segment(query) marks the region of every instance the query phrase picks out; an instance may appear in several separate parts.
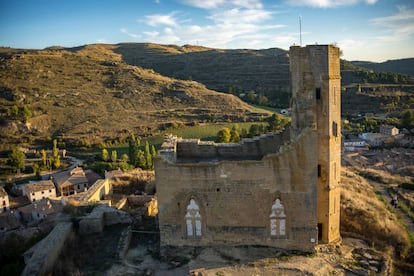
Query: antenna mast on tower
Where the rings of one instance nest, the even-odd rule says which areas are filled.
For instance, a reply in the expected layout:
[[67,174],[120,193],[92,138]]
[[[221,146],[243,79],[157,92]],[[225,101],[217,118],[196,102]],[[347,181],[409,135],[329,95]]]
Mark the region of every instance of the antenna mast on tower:
[[302,33],[301,20],[302,18],[300,14],[299,17],[299,21],[300,35],[300,46],[302,46]]

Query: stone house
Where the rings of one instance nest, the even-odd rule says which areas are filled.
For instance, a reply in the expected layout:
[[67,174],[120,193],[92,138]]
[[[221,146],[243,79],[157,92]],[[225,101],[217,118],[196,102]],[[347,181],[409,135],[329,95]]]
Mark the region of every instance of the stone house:
[[32,204],[21,207],[17,209],[22,219],[27,222],[35,221],[39,221],[43,220],[48,219],[50,220],[54,218],[56,214],[62,210],[63,206],[60,201],[56,201],[45,198],[38,201],[33,202]]
[[22,192],[25,197],[26,195],[31,202],[39,201],[39,200],[52,197],[56,197],[56,189],[52,180],[44,180],[43,181],[39,181],[34,183],[25,184],[22,188]]
[[386,139],[388,139],[388,136],[385,135],[380,133],[362,133],[358,135],[358,137],[364,140],[371,146],[376,147],[383,146],[385,142]]
[[346,152],[352,152],[356,151],[360,149],[366,149],[367,145],[365,140],[359,138],[355,138],[353,139],[345,139],[343,144],[345,153]]
[[85,173],[81,167],[77,167],[69,171],[65,171],[54,174],[51,177],[57,189],[58,195],[63,196],[67,196],[75,194],[86,191],[88,187],[88,179],[85,174]]
[[255,245],[275,247],[290,250],[313,251],[317,244],[335,242],[341,239],[339,230],[340,212],[341,129],[340,74],[339,49],[331,45],[313,45],[304,47],[294,46],[290,48],[290,65],[292,96],[291,106],[292,112],[292,122],[290,128],[277,133],[271,133],[250,139],[244,139],[238,144],[220,144],[192,139],[178,139],[155,159],[155,169],[161,246],[186,246]]
[[1,185],[0,187],[0,213],[4,212],[8,210],[9,210],[10,206],[9,196],[8,195],[4,188]]
[[399,129],[394,126],[388,125],[381,125],[380,128],[380,133],[384,135],[390,136],[394,136],[399,134]]
[[17,217],[14,210],[9,211],[11,212],[6,212],[0,213],[0,238],[4,232],[5,234],[6,232],[15,230],[23,226],[19,219],[19,218],[18,214]]

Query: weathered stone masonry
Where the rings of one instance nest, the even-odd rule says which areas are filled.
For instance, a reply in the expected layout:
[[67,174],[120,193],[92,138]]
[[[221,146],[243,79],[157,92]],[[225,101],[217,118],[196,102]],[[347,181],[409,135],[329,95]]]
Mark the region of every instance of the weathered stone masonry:
[[316,244],[330,242],[340,239],[339,230],[339,193],[338,188],[340,172],[340,98],[339,49],[329,45],[313,45],[305,47],[291,47],[290,52],[292,91],[292,105],[293,115],[291,128],[279,133],[274,133],[251,139],[245,139],[239,144],[218,144],[196,140],[177,140],[173,151],[165,152],[156,159],[155,166],[159,213],[159,223],[162,246],[260,245],[307,251],[312,251]]

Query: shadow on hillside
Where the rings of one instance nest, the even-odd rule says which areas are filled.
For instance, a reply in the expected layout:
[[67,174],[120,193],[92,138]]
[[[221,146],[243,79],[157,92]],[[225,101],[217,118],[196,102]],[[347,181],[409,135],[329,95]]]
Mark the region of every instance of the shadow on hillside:
[[227,91],[228,87],[233,85],[246,89],[273,89],[279,86],[281,87],[288,86],[289,76],[289,61],[285,50],[275,48],[262,50],[250,50],[246,49],[230,50],[214,49],[196,46],[183,45],[182,47],[174,45],[163,45],[144,43],[126,43],[117,45],[113,51],[123,56],[122,57],[123,61],[131,65],[138,66],[153,70],[165,76],[186,80],[194,80],[204,84],[210,89],[216,90]]

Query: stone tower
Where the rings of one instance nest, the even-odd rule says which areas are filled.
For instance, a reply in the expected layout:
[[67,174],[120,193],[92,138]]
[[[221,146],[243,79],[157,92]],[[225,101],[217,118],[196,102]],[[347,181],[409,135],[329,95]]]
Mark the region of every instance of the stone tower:
[[331,45],[309,45],[305,47],[294,46],[290,48],[290,65],[292,92],[292,125],[291,130],[292,136],[298,135],[302,129],[309,127],[317,131],[318,139],[317,147],[318,159],[317,170],[318,174],[317,193],[317,215],[318,239],[319,243],[326,243],[335,241],[340,239],[340,193],[339,188],[341,168],[341,145],[340,124],[341,120],[340,85],[340,49]]

